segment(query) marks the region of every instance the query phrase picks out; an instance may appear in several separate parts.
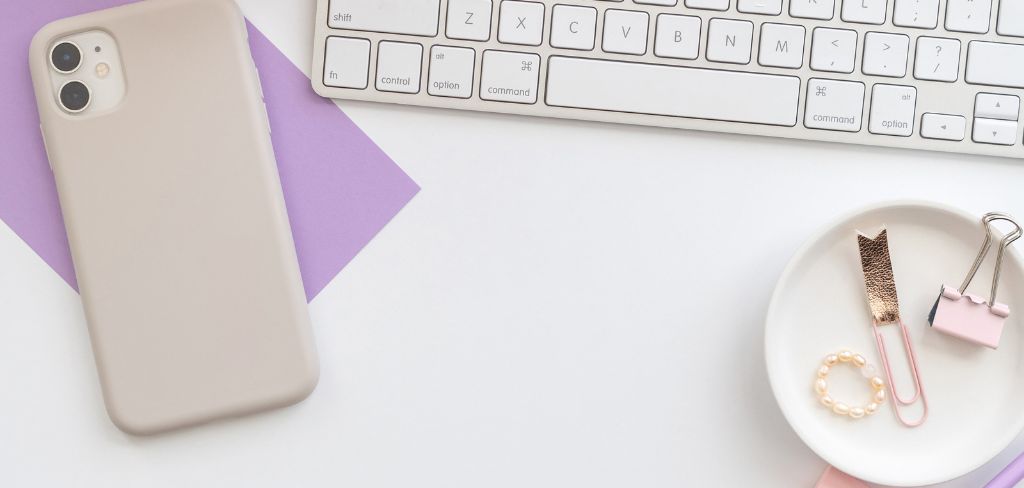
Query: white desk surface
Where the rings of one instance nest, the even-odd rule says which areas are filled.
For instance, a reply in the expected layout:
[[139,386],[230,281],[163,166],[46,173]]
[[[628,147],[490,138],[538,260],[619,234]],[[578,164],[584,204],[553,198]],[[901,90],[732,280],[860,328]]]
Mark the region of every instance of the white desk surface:
[[[790,430],[773,400],[763,367],[763,318],[776,279],[799,243],[839,214],[882,199],[937,200],[976,212],[998,209],[1024,214],[1024,163],[996,159],[634,127],[341,102],[343,109],[424,188],[420,194],[311,304],[322,365],[320,386],[308,400],[292,408],[152,438],[132,438],[117,431],[105,416],[78,296],[1,222],[0,239],[0,486],[106,486],[259,486],[432,487],[810,487],[825,465]],[[245,12],[303,71],[309,71],[314,1],[241,0]],[[979,487],[1024,448],[1024,437],[978,472],[942,486]]]

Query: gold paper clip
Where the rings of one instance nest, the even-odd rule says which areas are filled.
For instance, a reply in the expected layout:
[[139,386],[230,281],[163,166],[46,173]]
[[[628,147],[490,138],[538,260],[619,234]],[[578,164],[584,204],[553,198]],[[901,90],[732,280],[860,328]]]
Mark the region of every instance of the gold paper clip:
[[[898,299],[887,238],[887,230],[883,229],[874,239],[870,238],[859,232],[858,242],[868,301],[873,318],[872,327],[882,364],[886,374],[891,395],[894,412],[898,420],[907,427],[916,427],[924,423],[928,414],[928,405],[920,377],[916,358],[907,329],[900,316]],[[897,392],[891,366],[881,332],[883,326],[895,326],[899,328],[907,357],[914,386],[914,394],[907,400]],[[908,421],[904,418],[900,408],[912,405],[921,400],[923,409],[921,418],[915,421]]]

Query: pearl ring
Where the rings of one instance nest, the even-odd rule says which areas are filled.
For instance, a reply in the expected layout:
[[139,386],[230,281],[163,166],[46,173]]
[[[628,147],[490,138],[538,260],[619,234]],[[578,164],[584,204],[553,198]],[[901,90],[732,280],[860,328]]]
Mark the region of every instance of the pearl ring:
[[[854,419],[858,419],[875,413],[886,398],[884,379],[876,375],[876,369],[867,363],[865,357],[847,350],[843,350],[836,354],[830,354],[824,358],[823,364],[819,367],[814,385],[814,389],[817,394],[822,405],[829,408],[837,415],[850,417]],[[845,363],[859,368],[863,376],[867,379],[873,393],[871,401],[864,406],[851,407],[849,404],[837,401],[829,394],[827,377],[833,366]]]

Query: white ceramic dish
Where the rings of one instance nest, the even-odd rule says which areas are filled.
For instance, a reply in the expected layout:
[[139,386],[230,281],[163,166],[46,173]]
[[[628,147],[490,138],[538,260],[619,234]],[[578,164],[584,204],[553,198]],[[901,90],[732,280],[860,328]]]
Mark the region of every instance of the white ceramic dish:
[[[931,330],[926,319],[943,283],[959,287],[984,238],[979,217],[946,207],[922,203],[898,203],[869,208],[841,219],[803,246],[788,265],[777,285],[767,317],[765,340],[767,369],[774,394],[785,417],[805,443],[832,466],[868,482],[896,486],[919,486],[947,481],[976,469],[1009,445],[1024,426],[1024,338],[1021,331],[1024,319],[1024,272],[1019,254],[1011,249],[1004,262],[998,299],[1012,308],[999,350],[991,350]],[[872,236],[884,225],[889,229],[889,241],[902,316],[911,333],[931,411],[926,424],[914,429],[903,427],[893,415],[891,397],[875,416],[857,420],[840,417],[819,404],[812,387],[817,368],[826,354],[846,347],[863,354],[880,370],[881,366],[872,333],[856,239],[858,229]],[[855,369],[830,374],[830,390],[838,400],[862,404],[868,397],[866,382]],[[988,297],[994,254],[984,264],[969,290]],[[890,349],[898,349],[895,334],[885,336]],[[909,392],[909,385],[897,380],[897,388]],[[894,365],[898,379],[906,370]]]

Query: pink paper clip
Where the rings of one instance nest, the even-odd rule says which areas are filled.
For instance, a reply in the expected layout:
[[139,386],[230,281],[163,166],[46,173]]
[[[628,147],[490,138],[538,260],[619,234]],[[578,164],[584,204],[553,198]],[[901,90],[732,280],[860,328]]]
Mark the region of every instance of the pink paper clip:
[[[906,427],[917,427],[924,423],[928,414],[928,406],[918,369],[916,357],[908,331],[900,316],[898,299],[887,239],[887,231],[884,229],[873,239],[861,234],[857,235],[869,306],[873,317],[872,328],[884,370],[887,377],[894,412],[898,420]],[[909,365],[914,391],[908,400],[896,390],[894,376],[882,333],[882,327],[898,326]],[[906,420],[901,409],[912,405],[919,401],[922,406],[921,417],[917,420]]]
[[[997,213],[988,213],[981,219],[986,235],[983,245],[965,279],[959,289],[944,285],[929,315],[929,322],[937,330],[962,339],[994,349],[998,347],[1006,318],[1011,314],[1008,305],[995,302],[1004,255],[1007,248],[1024,233],[1019,225],[1008,215]],[[992,223],[1000,220],[1010,222],[1015,227],[1014,231],[1003,237],[997,250],[990,295],[988,301],[965,291],[975,276],[991,248],[994,234]]]

